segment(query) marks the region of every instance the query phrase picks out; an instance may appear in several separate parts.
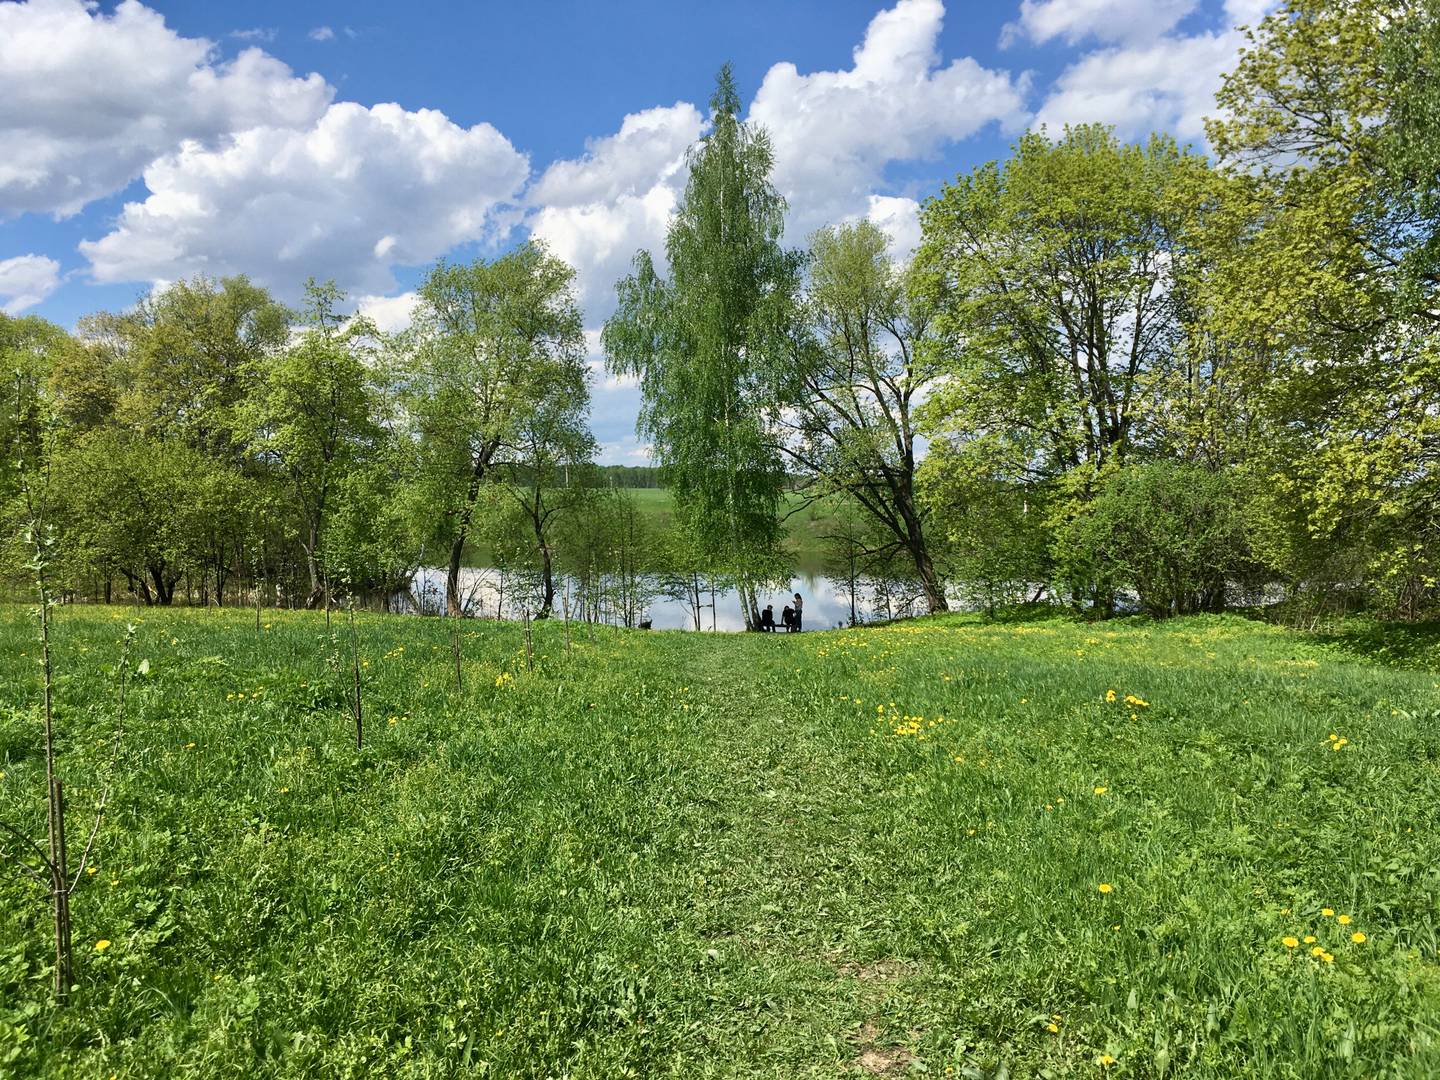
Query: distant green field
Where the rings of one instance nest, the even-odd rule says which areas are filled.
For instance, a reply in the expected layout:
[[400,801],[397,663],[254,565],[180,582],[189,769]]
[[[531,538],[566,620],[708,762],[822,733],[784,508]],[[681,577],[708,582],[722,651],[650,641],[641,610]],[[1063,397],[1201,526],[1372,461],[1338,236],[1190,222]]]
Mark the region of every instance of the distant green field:
[[[1227,617],[1090,626],[1061,619],[1003,624],[956,616],[882,628],[783,636],[581,631],[569,656],[560,623],[537,624],[535,671],[527,670],[519,627],[488,622],[464,628],[464,690],[455,689],[444,621],[361,616],[367,739],[357,752],[334,644],[315,613],[270,613],[179,611],[144,613],[135,646],[149,673],[134,680],[109,813],[74,908],[79,986],[68,1009],[50,1005],[48,919],[33,884],[9,868],[0,874],[0,1074],[57,1077],[736,1077],[955,1076],[1418,1077],[1439,1075],[1440,699],[1437,635],[1376,627],[1326,640]],[[62,768],[81,835],[114,727],[111,673],[127,611],[60,608],[55,630]],[[42,836],[44,808],[33,637],[27,608],[0,608],[0,819]]]
[[[782,503],[782,513],[787,515],[784,525],[787,548],[794,553],[798,569],[803,572],[818,573],[824,564],[825,535],[833,531],[833,499],[823,499],[806,506],[802,498],[789,494]],[[653,488],[647,489],[624,489],[657,526],[662,527],[669,522],[673,512],[673,497],[667,489]]]

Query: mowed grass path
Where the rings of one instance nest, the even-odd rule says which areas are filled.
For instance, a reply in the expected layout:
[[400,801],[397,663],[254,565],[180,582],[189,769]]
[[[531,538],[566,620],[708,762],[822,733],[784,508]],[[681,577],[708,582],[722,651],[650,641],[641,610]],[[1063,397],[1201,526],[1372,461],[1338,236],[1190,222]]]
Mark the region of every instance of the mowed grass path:
[[[1440,833],[1440,679],[1413,648],[1403,669],[1348,658],[1339,646],[1231,617],[1089,626],[1062,620],[1009,624],[957,617],[886,628],[798,635],[708,636],[579,629],[568,657],[559,623],[537,626],[537,670],[527,673],[518,627],[466,624],[464,692],[453,689],[447,624],[431,619],[361,617],[368,744],[356,752],[340,672],[321,615],[231,612],[59,609],[55,629],[63,771],[70,785],[72,835],[81,834],[114,723],[110,673],[126,619],[141,617],[134,654],[150,671],[134,682],[110,811],[74,912],[79,990],[66,1010],[48,1004],[48,913],[18,873],[0,871],[0,1074],[90,1077],[827,1077],[926,1073],[939,1076],[1425,1076],[1440,1073]],[[0,818],[43,832],[33,630],[19,607],[0,611]]]

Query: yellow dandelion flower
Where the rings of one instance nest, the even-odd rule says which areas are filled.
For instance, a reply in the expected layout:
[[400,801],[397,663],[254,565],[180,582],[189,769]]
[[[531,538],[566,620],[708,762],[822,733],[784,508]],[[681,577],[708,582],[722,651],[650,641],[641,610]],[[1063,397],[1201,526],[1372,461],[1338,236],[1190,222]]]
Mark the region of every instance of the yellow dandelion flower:
[[1311,955],[1318,958],[1324,955],[1325,950],[1316,944],[1311,950]]
[[1332,908],[1327,907],[1322,909],[1321,915],[1325,917],[1330,917],[1334,916],[1335,912]]
[[1104,1067],[1108,1067],[1116,1063],[1117,1059],[1108,1053],[1103,1053],[1099,1059],[1099,1063]]
[[1108,689],[1106,692],[1105,699],[1107,703],[1112,703],[1116,701],[1117,695],[1115,689]]
[[1303,940],[1305,944],[1312,944],[1318,939],[1313,935],[1306,935]]
[[1058,1025],[1053,1022],[1047,1024],[1047,1030],[1052,1033],[1058,1033],[1059,1029]]
[[1100,893],[1107,894],[1113,892],[1113,886],[1108,883],[1100,883],[1097,888]]
[[1108,788],[1104,786],[1095,786],[1093,790],[1095,795],[1104,795],[1108,792]]
[[1342,914],[1337,917],[1337,922],[1341,925],[1347,925],[1351,923],[1352,919],[1348,914]]
[[1326,963],[1333,963],[1334,959],[1333,954],[1327,951],[1322,953],[1320,959]]
[[107,939],[98,939],[95,944],[95,950],[98,952],[103,952],[111,946],[111,941]]
[[1287,948],[1296,948],[1299,943],[1298,939],[1293,936],[1287,936],[1282,939],[1282,944]]

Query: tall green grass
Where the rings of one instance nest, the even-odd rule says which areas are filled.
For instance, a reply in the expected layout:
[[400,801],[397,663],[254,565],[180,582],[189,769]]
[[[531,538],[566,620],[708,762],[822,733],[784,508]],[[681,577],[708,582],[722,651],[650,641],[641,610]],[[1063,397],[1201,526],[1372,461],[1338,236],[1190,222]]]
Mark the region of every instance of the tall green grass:
[[[825,634],[730,636],[580,630],[567,657],[559,624],[537,624],[537,670],[526,673],[520,628],[490,623],[465,627],[465,692],[455,692],[447,624],[439,620],[360,617],[368,742],[354,749],[345,670],[331,667],[323,616],[235,612],[144,612],[134,649],[150,668],[133,686],[120,769],[92,878],[74,898],[79,990],[66,1010],[49,1004],[47,911],[23,876],[0,871],[0,1071],[19,1076],[824,1077],[924,1072],[935,1076],[1425,1076],[1440,1073],[1437,937],[1440,676],[1423,668],[1369,662],[1374,641],[1319,640],[1229,617],[1094,627],[1062,620],[1003,624],[961,617]],[[75,815],[93,798],[113,723],[109,674],[129,610],[61,609],[55,624],[63,767]],[[39,833],[45,811],[31,635],[23,608],[0,611],[0,817]]]

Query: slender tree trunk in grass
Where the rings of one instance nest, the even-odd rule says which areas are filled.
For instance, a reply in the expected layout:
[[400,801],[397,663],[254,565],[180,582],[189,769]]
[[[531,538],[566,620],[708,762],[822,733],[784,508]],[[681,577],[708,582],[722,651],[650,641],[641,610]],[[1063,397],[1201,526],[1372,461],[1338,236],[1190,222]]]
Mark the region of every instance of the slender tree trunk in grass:
[[451,618],[452,649],[453,661],[457,692],[463,690],[461,640],[460,623],[458,617]]
[[55,955],[55,997],[61,1003],[67,1000],[73,980],[73,969],[64,813],[63,787],[56,773],[53,716],[53,673],[50,647],[49,594],[44,571],[44,553],[38,548],[41,541],[37,538],[36,582],[39,594],[42,665],[44,738],[48,800],[47,826],[49,855],[50,888],[53,911]]
[[553,576],[553,559],[550,545],[542,540],[540,547],[542,563],[542,605],[537,617],[542,619],[547,618],[551,615],[554,603],[555,591]]
[[565,634],[565,649],[568,657],[572,651],[570,618],[569,587],[568,583],[562,595],[562,611]]
[[50,779],[49,813],[51,822],[49,844],[56,962],[55,977],[55,995],[58,1002],[67,1002],[73,980],[73,962],[66,841],[64,827],[64,800],[62,782],[53,775]]
[[533,656],[533,645],[531,619],[528,608],[523,611],[524,636],[527,670],[533,672],[534,665]]
[[358,647],[358,635],[356,629],[353,593],[349,605],[349,618],[352,653],[352,683],[353,689],[352,710],[355,727],[356,749],[363,749],[363,717],[361,671]]

